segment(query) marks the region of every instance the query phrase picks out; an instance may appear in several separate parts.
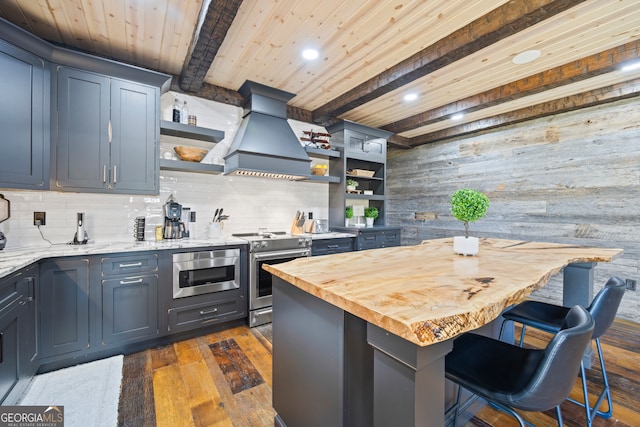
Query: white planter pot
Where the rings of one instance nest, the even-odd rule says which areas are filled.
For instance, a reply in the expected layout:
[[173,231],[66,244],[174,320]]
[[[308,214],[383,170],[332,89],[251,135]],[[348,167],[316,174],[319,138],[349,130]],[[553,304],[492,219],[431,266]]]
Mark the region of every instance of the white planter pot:
[[476,237],[454,236],[454,251],[456,254],[469,255],[476,255],[479,250],[479,239]]
[[374,218],[365,217],[366,228],[367,227],[373,227],[374,219]]
[[353,186],[347,185],[346,188],[347,191],[350,192],[355,192],[356,188],[357,187]]

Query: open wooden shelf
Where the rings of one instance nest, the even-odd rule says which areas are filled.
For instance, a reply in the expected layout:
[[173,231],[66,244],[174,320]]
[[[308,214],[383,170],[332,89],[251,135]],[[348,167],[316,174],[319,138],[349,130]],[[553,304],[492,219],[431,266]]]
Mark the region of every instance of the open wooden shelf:
[[160,134],[178,137],[215,143],[219,142],[225,137],[225,133],[222,131],[190,125],[163,120],[160,124]]
[[160,169],[163,170],[179,171],[201,173],[216,174],[220,174],[224,172],[224,166],[216,164],[208,164],[204,163],[175,160],[160,159]]

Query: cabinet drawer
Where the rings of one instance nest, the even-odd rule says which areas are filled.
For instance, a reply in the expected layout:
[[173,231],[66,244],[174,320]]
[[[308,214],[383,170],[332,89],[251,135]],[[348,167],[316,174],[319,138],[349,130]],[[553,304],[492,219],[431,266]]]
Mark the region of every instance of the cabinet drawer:
[[173,308],[168,310],[169,322],[169,330],[171,333],[185,331],[213,324],[234,318],[242,317],[244,314],[244,310],[242,306],[243,299],[239,297],[235,297],[206,303],[202,303],[178,308]]
[[101,267],[103,276],[130,274],[135,274],[139,273],[157,271],[158,265],[158,258],[157,254],[135,254],[119,257],[106,257],[101,259]]
[[336,239],[314,240],[312,244],[312,256],[331,254],[347,252],[351,252],[353,249],[353,238],[338,238]]
[[379,248],[383,246],[383,233],[379,231],[368,232],[360,231],[358,238],[358,250],[363,250],[370,249]]
[[401,234],[400,230],[396,230],[398,231],[384,231],[383,234],[383,241],[384,247],[400,246],[401,242]]

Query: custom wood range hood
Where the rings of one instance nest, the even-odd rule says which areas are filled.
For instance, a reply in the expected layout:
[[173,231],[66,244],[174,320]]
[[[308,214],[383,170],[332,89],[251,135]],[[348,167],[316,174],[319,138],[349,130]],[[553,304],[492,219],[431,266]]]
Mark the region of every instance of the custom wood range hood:
[[238,175],[280,179],[299,180],[310,176],[310,159],[288,123],[286,117],[286,102],[296,95],[250,81],[246,81],[239,90],[245,100],[243,118],[240,126],[225,158],[225,175]]

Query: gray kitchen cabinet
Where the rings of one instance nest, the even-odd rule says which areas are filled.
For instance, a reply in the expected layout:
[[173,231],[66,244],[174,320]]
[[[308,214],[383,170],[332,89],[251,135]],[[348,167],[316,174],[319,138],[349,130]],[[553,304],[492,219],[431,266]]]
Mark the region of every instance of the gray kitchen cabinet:
[[[359,205],[378,208],[379,217],[374,222],[374,227],[386,226],[386,140],[392,133],[348,121],[342,121],[326,128],[332,134],[331,143],[333,147],[342,152],[342,157],[330,160],[330,174],[342,177],[340,183],[330,183],[329,196],[329,224],[332,229],[345,226],[345,207]],[[347,179],[359,182],[355,192],[348,192],[346,184]]]
[[148,194],[158,194],[158,108],[159,90],[153,87],[64,66],[57,66],[57,129],[55,173],[55,188],[59,190]]
[[100,262],[102,279],[100,283],[100,305],[101,345],[105,346],[122,345],[158,336],[158,256],[154,253],[133,253],[122,256],[111,256],[101,258]]
[[332,254],[340,253],[349,252],[353,251],[354,245],[354,237],[345,237],[343,238],[319,239],[313,239],[312,246],[312,256]]
[[363,250],[387,247],[398,246],[401,244],[401,227],[379,226],[381,227],[365,228],[343,227],[333,227],[334,231],[343,232],[347,232],[356,234],[354,246],[354,250]]
[[170,333],[178,333],[213,325],[240,318],[246,316],[247,311],[246,304],[246,300],[240,290],[228,290],[230,291],[219,292],[219,295],[215,295],[191,297],[192,301],[186,305],[180,304],[168,310],[168,329]]
[[35,322],[36,317],[35,308],[36,304],[35,293],[35,288],[38,278],[38,267],[34,266],[22,270],[0,281],[0,403],[14,404],[19,398],[27,387],[31,378],[35,375],[37,364],[36,329]]
[[376,161],[384,163],[386,160],[386,154],[387,134],[372,134],[371,129],[364,129],[356,130],[355,125],[347,128],[344,137],[344,146],[345,154],[357,157],[363,157],[371,161]]
[[0,105],[0,129],[2,129],[2,154],[0,158],[0,188],[49,189],[50,124],[49,120],[50,84],[48,63],[37,56],[4,41],[0,40],[0,68],[2,75],[0,82],[0,92],[3,96],[3,101]]
[[39,325],[39,345],[40,355],[43,359],[61,357],[68,357],[88,351],[90,343],[89,338],[89,315],[90,297],[89,258],[66,258],[43,262],[40,266],[40,279],[38,297],[40,302],[39,307],[40,320]]

